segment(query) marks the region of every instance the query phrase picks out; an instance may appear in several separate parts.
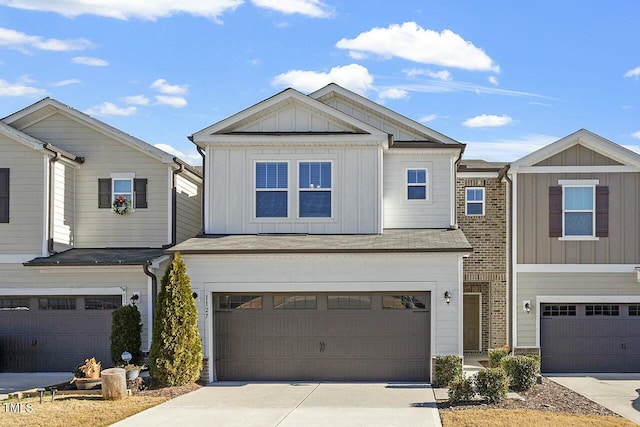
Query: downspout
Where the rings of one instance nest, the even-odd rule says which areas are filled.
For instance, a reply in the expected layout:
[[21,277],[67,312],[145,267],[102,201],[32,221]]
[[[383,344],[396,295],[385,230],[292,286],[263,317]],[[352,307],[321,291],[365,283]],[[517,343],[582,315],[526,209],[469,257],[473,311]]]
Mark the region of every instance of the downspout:
[[514,291],[513,286],[513,257],[511,256],[513,248],[512,249],[513,237],[513,211],[514,207],[512,206],[513,200],[513,183],[508,174],[510,166],[508,163],[499,173],[499,179],[505,178],[508,186],[509,202],[507,206],[508,210],[508,232],[507,253],[508,263],[507,261],[508,274],[507,278],[508,282],[508,290],[506,298],[507,302],[508,312],[507,342],[513,350],[513,312],[514,308],[511,302],[512,296]]
[[171,239],[170,246],[174,246],[177,241],[177,195],[176,180],[176,176],[184,170],[184,165],[177,161],[179,160],[174,156],[173,161],[178,165],[178,169],[173,170],[172,175],[172,214],[171,235]]
[[[201,211],[201,215],[202,227],[201,234],[205,234],[205,223],[204,225],[205,217],[205,196],[206,174],[206,156],[204,151],[201,147],[196,144],[196,148],[198,152],[202,158],[202,177],[203,175],[202,184],[202,196]],[[193,137],[189,135],[188,139],[193,143]]]
[[453,208],[454,216],[454,224],[451,225],[451,229],[455,230],[459,228],[457,221],[457,204],[456,200],[457,190],[457,173],[459,165],[462,159],[463,154],[467,145],[461,143],[462,147],[459,154],[457,158],[454,162],[454,184],[453,193],[452,197],[454,198],[454,204]]
[[48,201],[48,215],[47,246],[48,252],[50,256],[55,253],[54,249],[53,228],[54,224],[53,218],[54,214],[53,209],[54,203],[53,199],[54,181],[55,172],[54,168],[54,164],[61,158],[61,154],[52,150],[48,149],[48,144],[44,144],[44,148],[53,153],[55,155],[49,159],[49,186],[48,190],[49,194]]
[[152,289],[151,292],[151,305],[152,319],[155,320],[155,311],[157,295],[157,276],[148,269],[152,264],[151,260],[147,260],[143,266],[143,270],[146,275],[151,278]]

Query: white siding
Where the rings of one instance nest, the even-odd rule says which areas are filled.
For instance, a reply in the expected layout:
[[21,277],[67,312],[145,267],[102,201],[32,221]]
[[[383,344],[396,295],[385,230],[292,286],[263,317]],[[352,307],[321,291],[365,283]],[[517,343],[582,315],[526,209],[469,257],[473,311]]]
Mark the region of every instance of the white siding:
[[177,244],[200,233],[202,226],[202,185],[193,181],[178,173],[176,177],[177,215]]
[[354,130],[353,128],[337,123],[334,119],[330,119],[310,110],[308,106],[304,106],[293,103],[290,107],[267,113],[267,115],[254,122],[250,123],[233,130],[239,132],[339,132],[343,131],[350,132]]
[[[451,224],[452,193],[451,195],[452,179],[451,155],[447,154],[439,155],[429,154],[428,150],[423,150],[424,154],[416,150],[410,155],[405,153],[395,154],[392,150],[385,152],[384,158],[384,228],[448,228]],[[426,168],[428,172],[428,201],[407,200],[406,168]]]
[[[380,214],[381,198],[379,163],[382,152],[382,147],[321,147],[310,148],[236,149],[209,149],[207,155],[207,171],[209,178],[206,189],[209,195],[208,206],[209,217],[206,232],[212,234],[300,233],[324,234],[359,233],[378,233],[382,231]],[[332,200],[333,218],[298,218],[297,189],[298,182],[297,175],[299,161],[332,161]],[[289,161],[289,218],[255,218],[254,165],[256,161]]]
[[28,254],[33,255],[41,255],[43,248],[45,220],[44,214],[45,204],[45,176],[48,160],[45,155],[8,138],[0,135],[0,168],[10,168],[10,223],[0,223],[0,255]]
[[[76,220],[75,247],[83,248],[96,247],[159,247],[168,243],[168,214],[169,204],[167,167],[156,159],[109,137],[77,121],[60,114],[55,114],[23,130],[24,132],[87,159],[76,172]],[[111,173],[135,173],[136,178],[148,178],[147,194],[148,209],[138,209],[123,216],[118,215],[107,209],[98,209],[98,178],[110,178]]]
[[[517,325],[517,345],[523,347],[536,345],[537,317],[536,296],[597,296],[601,297],[638,296],[637,301],[640,302],[640,284],[637,280],[637,274],[633,273],[517,273],[517,292],[514,313],[516,317],[515,321]],[[530,313],[524,312],[522,308],[524,300],[530,300],[532,308]]]
[[75,204],[74,200],[75,190],[75,172],[74,168],[62,162],[58,161],[54,163],[54,179],[53,202],[53,230],[54,250],[58,252],[70,249],[74,244],[75,218]]

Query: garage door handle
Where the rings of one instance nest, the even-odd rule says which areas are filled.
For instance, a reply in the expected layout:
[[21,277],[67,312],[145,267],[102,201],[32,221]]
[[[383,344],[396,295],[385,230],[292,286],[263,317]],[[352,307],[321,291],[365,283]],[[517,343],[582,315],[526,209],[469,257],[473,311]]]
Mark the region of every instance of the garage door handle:
[[622,343],[621,346],[622,349],[627,349],[627,345],[626,343]]
[[322,340],[320,343],[320,351],[322,354],[325,350],[325,344]]

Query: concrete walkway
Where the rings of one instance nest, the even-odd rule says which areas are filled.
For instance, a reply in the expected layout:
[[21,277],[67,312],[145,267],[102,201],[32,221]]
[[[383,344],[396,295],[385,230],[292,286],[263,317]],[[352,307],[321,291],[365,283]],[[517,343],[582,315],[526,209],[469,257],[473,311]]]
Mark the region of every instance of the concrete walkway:
[[73,377],[73,374],[69,372],[37,372],[35,373],[0,373],[0,400],[6,399],[9,394],[21,391],[50,386],[70,381]]
[[378,383],[262,383],[223,382],[213,384],[169,401],[128,418],[114,425],[118,427],[148,425],[159,426],[197,426],[240,427],[277,426],[281,427],[302,426],[308,427],[321,426],[367,426],[441,426],[433,392],[428,384]]
[[544,374],[550,379],[630,420],[640,424],[640,374]]

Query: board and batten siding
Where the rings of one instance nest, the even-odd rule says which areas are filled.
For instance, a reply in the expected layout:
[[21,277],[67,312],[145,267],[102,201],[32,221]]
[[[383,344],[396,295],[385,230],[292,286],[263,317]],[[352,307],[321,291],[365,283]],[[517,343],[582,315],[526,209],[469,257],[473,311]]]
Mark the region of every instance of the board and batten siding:
[[[575,173],[553,174],[536,174],[518,173],[517,178],[517,263],[523,264],[640,264],[640,240],[637,236],[640,232],[640,173]],[[609,236],[595,241],[565,241],[549,237],[549,186],[557,186],[560,179],[565,180],[578,179],[599,180],[599,186],[609,186]]]
[[[451,224],[452,197],[456,197],[451,193],[452,187],[452,164],[451,155],[447,154],[440,155],[428,154],[422,154],[419,150],[395,154],[392,149],[384,154],[384,228],[448,228]],[[428,200],[407,200],[407,183],[406,170],[424,168],[428,170],[428,181],[427,186]]]
[[[303,233],[315,234],[382,233],[380,175],[382,156],[382,147],[319,147],[310,148],[285,148],[261,149],[226,148],[209,148],[207,152],[207,171],[208,177],[206,189],[209,196],[207,202],[208,217],[205,232],[211,234]],[[298,164],[302,161],[332,161],[332,218],[298,218]],[[255,166],[256,161],[289,161],[288,218],[255,218]]]
[[[355,292],[414,291],[431,292],[432,356],[447,354],[462,354],[460,335],[461,331],[459,311],[461,294],[459,272],[459,256],[455,254],[395,254],[312,254],[298,255],[294,254],[274,255],[200,255],[182,254],[193,288],[199,295],[214,292]],[[207,298],[198,297],[199,325],[201,336],[205,338],[205,356],[209,352],[211,344],[208,340],[211,326],[210,309],[206,306]],[[443,297],[446,290],[452,294],[452,302],[447,305]]]
[[75,169],[71,166],[59,161],[54,163],[54,175],[53,204],[53,231],[54,251],[59,252],[69,249],[74,246],[75,216],[75,203],[74,199],[75,189]]
[[0,168],[10,168],[9,203],[9,223],[0,223],[0,255],[42,255],[45,225],[45,176],[49,161],[47,156],[7,137],[0,135]]
[[202,210],[201,206],[202,200],[202,188],[201,184],[187,178],[180,174],[178,174],[175,181],[176,187],[176,215],[177,221],[176,225],[177,243],[181,242],[195,236],[201,232],[202,228]]
[[[169,243],[168,221],[170,173],[168,167],[153,157],[112,138],[84,124],[62,114],[57,113],[24,129],[23,132],[80,156],[85,157],[85,163],[76,170],[75,203],[76,208],[75,239],[75,247],[81,248],[102,247],[158,247]],[[112,173],[135,173],[135,178],[147,178],[147,191],[148,209],[135,209],[123,216],[116,214],[109,209],[98,209],[98,178],[110,178]]]
[[[514,311],[517,327],[517,346],[522,347],[536,346],[536,332],[539,307],[536,307],[536,296],[570,296],[601,297],[637,296],[636,302],[640,302],[640,284],[637,280],[637,273],[555,273],[517,273],[517,285],[516,306]],[[532,308],[531,312],[527,313],[521,309],[523,300],[530,300]]]

